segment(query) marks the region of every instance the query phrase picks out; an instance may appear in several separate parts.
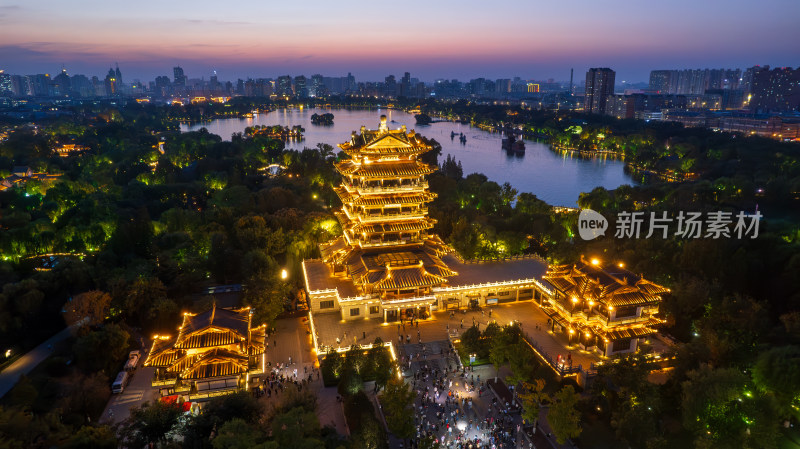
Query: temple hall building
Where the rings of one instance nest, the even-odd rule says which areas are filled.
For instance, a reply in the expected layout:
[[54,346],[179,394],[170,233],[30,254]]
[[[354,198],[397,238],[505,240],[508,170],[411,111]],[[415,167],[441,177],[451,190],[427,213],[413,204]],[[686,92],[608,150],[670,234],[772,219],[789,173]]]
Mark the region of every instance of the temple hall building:
[[435,310],[455,309],[521,300],[540,299],[551,292],[540,280],[547,270],[547,263],[539,257],[522,257],[501,261],[465,262],[431,230],[435,222],[428,214],[427,204],[437,196],[429,190],[426,176],[436,169],[421,161],[420,156],[433,149],[421,136],[404,128],[389,130],[384,115],[378,129],[353,132],[350,140],[338,146],[351,158],[335,164],[344,181],[336,190],[343,207],[336,215],[343,228],[343,235],[320,246],[321,259],[305,260],[302,265],[312,313],[340,313],[342,319],[349,320],[368,318],[388,322],[411,317],[426,318]]
[[605,265],[596,258],[588,262],[583,260],[572,265],[551,266],[544,278],[553,287],[550,299],[540,306],[551,319],[550,330],[565,333],[570,344],[577,344],[583,349],[594,351],[607,356],[618,353],[635,352],[640,341],[657,333],[655,328],[664,323],[663,319],[656,317],[662,298],[669,290],[623,268],[622,264],[615,265],[611,264]]
[[218,308],[215,304],[211,310],[198,314],[185,313],[176,337],[164,336],[155,336],[152,347],[144,364],[156,368],[152,385],[159,388],[161,395],[183,394],[191,402],[231,393],[247,388],[251,375],[264,374],[265,362],[265,325],[252,327],[252,312],[251,308],[233,309]]

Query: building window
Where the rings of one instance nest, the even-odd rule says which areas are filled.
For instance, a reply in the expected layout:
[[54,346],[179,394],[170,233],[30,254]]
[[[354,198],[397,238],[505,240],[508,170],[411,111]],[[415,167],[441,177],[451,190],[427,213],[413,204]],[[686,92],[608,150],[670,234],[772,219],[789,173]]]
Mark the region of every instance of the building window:
[[507,296],[511,294],[511,292],[509,291],[502,291],[497,294],[500,296]]
[[371,313],[369,314],[375,314],[379,313],[379,306],[370,306],[369,312]]
[[351,308],[350,311],[350,316],[359,316],[360,314],[360,308]]
[[319,306],[320,309],[327,309],[334,308],[334,301],[332,300],[327,300],[323,301],[320,301]]

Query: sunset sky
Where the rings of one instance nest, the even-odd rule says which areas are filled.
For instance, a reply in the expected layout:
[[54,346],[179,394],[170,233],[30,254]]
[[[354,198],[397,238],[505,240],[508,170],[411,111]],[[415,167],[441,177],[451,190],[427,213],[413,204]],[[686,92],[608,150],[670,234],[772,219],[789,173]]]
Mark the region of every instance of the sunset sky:
[[588,67],[607,66],[617,70],[617,81],[647,81],[650,69],[711,68],[743,68],[754,65],[800,66],[800,0],[597,0],[443,1],[439,0],[390,2],[372,1],[163,1],[141,0],[133,2],[89,1],[0,0],[0,69],[19,74],[57,73],[63,63],[70,74],[102,75],[117,61],[127,82],[137,78],[150,81],[157,75],[172,75],[172,66],[181,64],[190,78],[208,77],[215,69],[221,80],[319,73],[339,77],[351,70],[358,80],[378,80],[389,74],[401,75],[405,70],[427,82],[437,78],[514,77],[566,80],[572,67],[580,81]]

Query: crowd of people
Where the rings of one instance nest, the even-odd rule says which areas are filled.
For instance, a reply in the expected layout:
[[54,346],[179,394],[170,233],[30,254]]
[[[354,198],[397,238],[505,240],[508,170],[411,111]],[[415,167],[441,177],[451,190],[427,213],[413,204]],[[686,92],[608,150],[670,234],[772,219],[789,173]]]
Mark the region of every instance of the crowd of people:
[[416,394],[415,407],[416,438],[412,444],[413,449],[425,438],[434,439],[445,449],[504,449],[529,447],[528,442],[524,444],[519,409],[515,404],[501,401],[489,390],[486,378],[482,379],[480,374],[460,364],[454,348],[447,342],[434,342],[430,346],[423,344],[406,346],[401,361],[412,387]]
[[269,372],[267,376],[251,385],[251,392],[256,398],[277,396],[287,388],[292,387],[301,392],[311,381],[320,379],[320,372],[318,368],[311,366],[303,366],[301,372],[297,364],[292,362],[290,356],[288,363],[278,363],[273,367],[270,361],[268,367]]

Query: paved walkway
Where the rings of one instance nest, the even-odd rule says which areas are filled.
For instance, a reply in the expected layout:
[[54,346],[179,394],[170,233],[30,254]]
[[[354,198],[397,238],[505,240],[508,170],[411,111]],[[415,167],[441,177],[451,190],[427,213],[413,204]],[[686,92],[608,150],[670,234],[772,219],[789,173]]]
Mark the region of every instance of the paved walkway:
[[[313,346],[311,339],[307,317],[300,318],[288,318],[277,320],[274,326],[276,332],[268,337],[269,345],[266,351],[267,371],[274,369],[280,365],[284,367],[280,372],[286,376],[291,376],[296,368],[299,377],[311,371],[313,367],[318,366],[318,362],[312,350]],[[317,415],[321,426],[333,426],[339,434],[348,435],[348,432],[341,403],[337,401],[337,391],[336,387],[325,388],[321,379],[317,380],[316,376],[310,385],[317,397]],[[278,400],[280,396],[275,396],[273,400]]]
[[530,341],[536,342],[539,349],[555,361],[560,354],[563,360],[570,356],[574,367],[582,365],[585,370],[594,362],[600,361],[601,357],[596,353],[582,350],[575,346],[569,346],[565,336],[547,331],[547,317],[533,301],[525,301],[484,307],[481,311],[455,311],[453,315],[449,312],[434,312],[431,318],[419,321],[419,325],[412,327],[408,323],[402,324],[396,322],[384,323],[378,319],[341,320],[339,313],[314,314],[314,322],[319,346],[348,346],[354,343],[362,344],[371,343],[378,335],[385,341],[391,341],[397,345],[400,336],[403,336],[403,343],[416,343],[447,339],[448,332],[459,334],[476,323],[482,331],[490,321],[495,321],[500,325],[508,324],[513,321],[519,322]]
[[2,397],[14,387],[22,375],[26,375],[53,353],[53,346],[69,337],[77,328],[80,323],[76,323],[64,329],[19,358],[1,372],[0,373],[0,397]]

